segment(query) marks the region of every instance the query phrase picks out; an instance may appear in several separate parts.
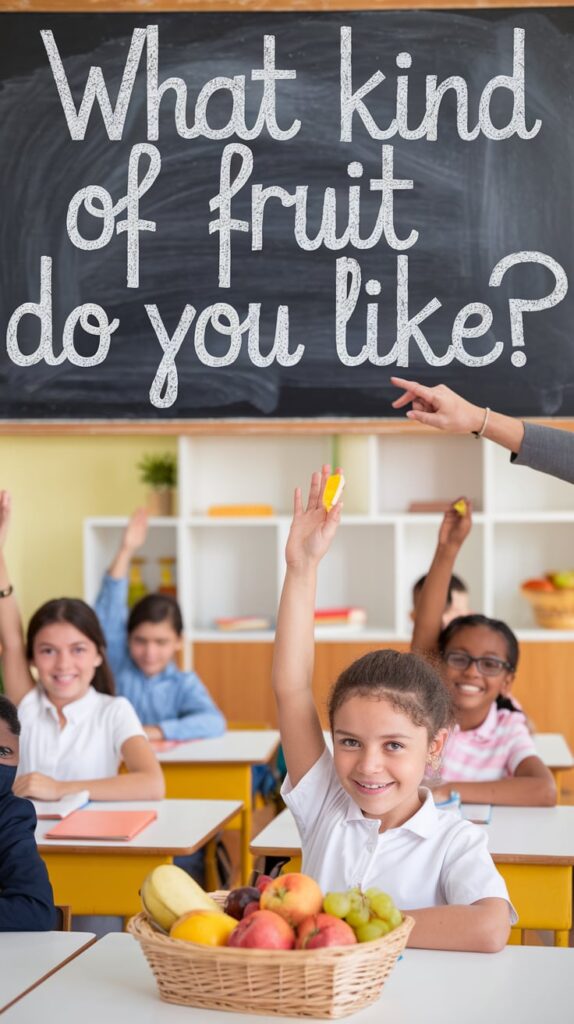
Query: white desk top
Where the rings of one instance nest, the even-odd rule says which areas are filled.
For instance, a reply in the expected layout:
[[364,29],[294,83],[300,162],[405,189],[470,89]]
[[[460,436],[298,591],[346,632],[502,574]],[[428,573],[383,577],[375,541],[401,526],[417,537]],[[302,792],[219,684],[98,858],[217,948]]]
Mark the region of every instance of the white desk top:
[[89,807],[98,810],[134,810],[157,809],[157,819],[129,841],[77,840],[53,840],[44,838],[45,833],[55,825],[55,821],[39,820],[36,829],[36,840],[41,853],[46,853],[64,849],[75,852],[101,851],[105,849],[132,853],[175,856],[193,853],[218,832],[221,827],[241,810],[243,805],[240,801],[218,800],[167,800],[160,801],[138,801],[98,802],[90,803]]
[[[477,827],[486,828],[490,852],[496,862],[509,862],[574,864],[574,806],[562,806],[551,808],[525,808],[493,806],[491,823]],[[281,856],[299,855],[301,850],[299,834],[290,811],[284,810],[251,841],[250,848],[253,853]]]
[[280,733],[276,730],[231,730],[216,738],[191,741],[179,744],[170,750],[157,753],[158,760],[162,763],[200,763],[204,764],[215,763],[231,764],[236,763],[253,765],[267,763],[275,753],[280,741]]
[[533,739],[538,755],[541,759],[549,768],[559,769],[561,768],[566,769],[574,767],[574,758],[566,741],[563,735],[559,733],[534,733]]
[[0,1011],[32,986],[37,984],[45,976],[58,968],[94,939],[94,935],[90,933],[70,932],[1,932],[0,939]]
[[[391,973],[378,1002],[349,1018],[354,1024],[381,1024],[382,1020],[398,1024],[419,1024],[423,1022],[447,1024],[474,1024],[518,1020],[530,1024],[547,1019],[551,1008],[554,1020],[567,1020],[574,1000],[574,950],[562,948],[509,946],[495,955],[408,950]],[[172,1005],[160,1001],[152,974],[136,942],[130,935],[117,933],[106,936],[8,1010],[3,1017],[3,1024],[33,1024],[37,1021],[81,1021],[86,1024],[135,1020],[140,1024],[247,1024],[254,1020],[276,1024],[300,1024],[300,1019],[277,1017],[258,1017]]]

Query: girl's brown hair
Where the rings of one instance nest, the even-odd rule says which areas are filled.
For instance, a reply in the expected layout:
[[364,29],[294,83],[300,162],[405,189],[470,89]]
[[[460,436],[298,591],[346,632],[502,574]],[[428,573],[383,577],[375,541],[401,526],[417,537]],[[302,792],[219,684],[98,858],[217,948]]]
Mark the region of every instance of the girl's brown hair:
[[32,662],[34,655],[34,640],[39,631],[49,625],[60,622],[70,624],[95,644],[102,661],[95,669],[91,684],[95,690],[101,693],[114,696],[116,692],[113,676],[106,657],[106,641],[99,621],[94,611],[83,600],[71,598],[61,598],[51,600],[40,606],[30,619],[27,632],[26,651],[28,660]]
[[394,708],[405,714],[418,726],[425,726],[431,740],[440,729],[450,726],[454,720],[450,695],[441,678],[431,665],[421,657],[412,653],[401,653],[391,649],[381,649],[367,654],[354,662],[340,674],[331,691],[328,704],[329,722],[333,732],[335,712],[350,698],[355,695],[388,700]]

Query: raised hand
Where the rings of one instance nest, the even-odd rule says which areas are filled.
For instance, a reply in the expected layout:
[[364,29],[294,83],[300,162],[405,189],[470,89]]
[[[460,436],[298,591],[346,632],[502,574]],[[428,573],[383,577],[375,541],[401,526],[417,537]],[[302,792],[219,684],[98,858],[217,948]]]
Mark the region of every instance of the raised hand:
[[469,402],[444,385],[429,387],[397,377],[391,377],[391,384],[404,389],[404,393],[392,403],[393,408],[399,409],[411,404],[412,408],[406,414],[408,418],[451,433],[469,433],[480,430],[484,421],[485,410]]
[[8,533],[11,514],[11,497],[8,491],[2,490],[0,493],[0,550],[2,550],[5,544]]
[[341,515],[342,502],[339,502],[327,512],[322,503],[323,491],[330,472],[330,467],[324,464],[321,473],[315,471],[312,475],[307,504],[303,509],[301,488],[296,488],[294,498],[294,513],[286,548],[286,559],[288,567],[295,570],[305,569],[318,564],[328,549],[335,535]]
[[440,546],[456,548],[460,548],[472,528],[472,505],[468,499],[464,498],[457,500],[465,502],[466,509],[462,516],[454,507],[455,503],[448,508],[444,515],[442,523],[439,530],[438,542]]
[[132,515],[125,529],[123,537],[122,546],[131,553],[135,552],[139,548],[145,543],[148,529],[148,514],[145,508],[138,508]]

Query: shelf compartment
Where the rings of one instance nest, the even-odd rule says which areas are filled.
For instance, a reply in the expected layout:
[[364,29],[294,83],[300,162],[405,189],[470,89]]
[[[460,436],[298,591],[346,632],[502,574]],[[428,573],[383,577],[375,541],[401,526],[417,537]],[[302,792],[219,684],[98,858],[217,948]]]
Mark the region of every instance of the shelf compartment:
[[[86,602],[93,605],[97,596],[104,572],[109,568],[118,550],[128,519],[128,517],[89,519],[84,522],[84,589]],[[147,559],[141,570],[143,580],[150,592],[156,591],[160,581],[159,557],[173,557],[177,559],[177,519],[167,518],[150,519],[145,543],[135,556]],[[177,585],[179,567],[176,560],[173,574]]]
[[377,475],[378,479],[378,512],[382,514],[392,512],[407,512],[411,501],[453,501],[462,495],[472,500],[474,510],[483,509],[483,461],[482,446],[478,444],[475,438],[422,436],[414,434],[383,436],[378,439]]
[[[320,608],[359,606],[365,608],[367,613],[366,630],[392,634],[396,632],[393,583],[395,571],[394,530],[392,526],[364,525],[352,525],[343,522],[327,555],[320,565],[316,606]],[[348,636],[360,640],[365,635],[362,630],[351,629]],[[317,639],[334,639],[334,634],[318,631]],[[336,639],[340,639],[340,633],[345,630],[338,630]]]
[[[528,578],[544,576],[547,572],[565,570],[574,567],[574,523],[554,523],[551,527],[545,523],[532,523],[494,524],[493,529],[493,615],[505,621],[514,629],[540,631],[530,605],[520,592],[520,584]],[[559,635],[559,631],[548,630],[544,635],[550,640]]]
[[493,514],[504,513],[523,515],[529,512],[564,513],[574,515],[574,492],[571,484],[557,479],[547,474],[543,474],[524,466],[510,465],[510,452],[492,443],[488,448],[489,509]]

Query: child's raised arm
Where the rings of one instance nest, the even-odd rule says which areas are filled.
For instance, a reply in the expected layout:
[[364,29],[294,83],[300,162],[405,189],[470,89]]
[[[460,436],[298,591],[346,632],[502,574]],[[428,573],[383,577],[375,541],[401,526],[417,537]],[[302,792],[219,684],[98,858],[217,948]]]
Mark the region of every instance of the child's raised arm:
[[459,551],[471,528],[471,503],[466,499],[459,499],[464,505],[463,515],[452,504],[445,513],[440,529],[435,554],[421,591],[416,613],[411,649],[424,655],[435,655],[438,650],[438,641],[442,626],[442,617],[447,601],[449,587],[452,573]]
[[286,763],[291,783],[294,787],[318,760],[325,746],[319,718],[313,701],[312,682],[314,659],[314,619],[317,567],[333,540],[340,518],[342,505],[336,504],[327,513],[322,503],[322,496],[330,467],[324,466],[321,473],[313,472],[307,505],[304,510],[300,488],[295,490],[294,513],[286,549],[286,574],[278,613],[272,672],[272,683],[278,710],[279,723]]
[[124,531],[120,545],[108,573],[113,579],[121,579],[127,575],[130,561],[133,555],[145,542],[148,529],[148,514],[144,508],[138,508],[131,516]]
[[3,489],[0,493],[0,643],[2,650],[2,659],[4,686],[6,695],[14,704],[18,704],[22,699],[34,686],[26,655],[22,624],[18,606],[13,592],[3,554],[8,532],[11,514],[11,501],[9,493]]
[[108,656],[113,673],[118,673],[126,653],[126,633],[128,617],[128,583],[127,578],[130,562],[133,555],[145,542],[148,528],[148,516],[145,509],[139,508],[131,516],[125,529],[116,554],[110,567],[104,576],[94,606],[106,639]]

